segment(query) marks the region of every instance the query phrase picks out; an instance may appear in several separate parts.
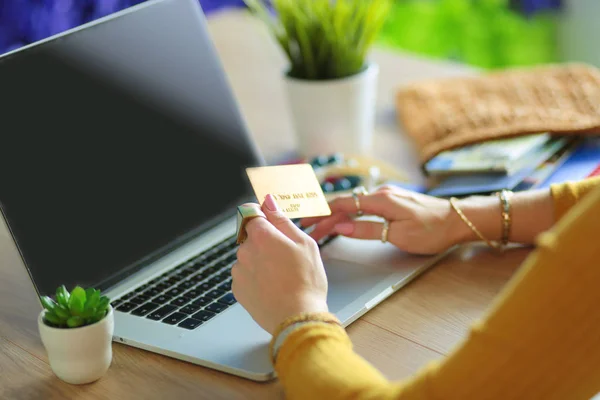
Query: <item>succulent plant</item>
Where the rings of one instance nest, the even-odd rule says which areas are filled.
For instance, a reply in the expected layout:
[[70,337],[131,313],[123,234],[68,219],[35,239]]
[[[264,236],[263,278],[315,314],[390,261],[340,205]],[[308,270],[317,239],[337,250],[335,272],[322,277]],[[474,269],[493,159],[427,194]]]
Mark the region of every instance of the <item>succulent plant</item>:
[[110,301],[108,297],[102,296],[99,290],[92,288],[84,289],[77,285],[70,293],[63,284],[56,291],[55,300],[48,296],[42,296],[41,301],[45,310],[44,317],[44,322],[50,326],[62,328],[75,328],[92,324],[99,321],[105,317],[109,309]]

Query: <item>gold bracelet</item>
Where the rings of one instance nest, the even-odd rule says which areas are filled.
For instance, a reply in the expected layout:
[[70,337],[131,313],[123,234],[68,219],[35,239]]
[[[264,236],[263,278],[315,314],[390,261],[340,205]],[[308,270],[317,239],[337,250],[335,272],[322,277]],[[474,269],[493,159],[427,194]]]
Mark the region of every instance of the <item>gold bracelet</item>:
[[308,312],[289,317],[282,322],[274,332],[272,338],[269,348],[270,357],[274,366],[276,361],[275,346],[278,336],[287,328],[294,324],[301,322],[317,322],[333,324],[337,325],[343,328],[343,326],[339,320],[334,314],[327,312]]
[[483,241],[490,247],[500,252],[503,250],[503,246],[497,243],[491,241],[484,237],[482,233],[476,228],[455,203],[458,200],[453,196],[449,201],[452,207],[469,228]]
[[509,241],[512,224],[511,204],[510,201],[514,192],[507,190],[503,190],[497,194],[501,203],[502,230],[502,245],[505,246],[507,245]]

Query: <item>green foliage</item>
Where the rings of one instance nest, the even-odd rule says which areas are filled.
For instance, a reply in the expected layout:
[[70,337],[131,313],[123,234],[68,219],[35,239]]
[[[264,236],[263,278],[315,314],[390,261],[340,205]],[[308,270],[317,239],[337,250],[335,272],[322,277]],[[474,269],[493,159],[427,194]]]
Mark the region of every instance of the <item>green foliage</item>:
[[497,69],[515,66],[536,65],[560,61],[556,38],[561,14],[554,11],[538,12],[528,17],[513,9],[514,1],[502,0],[437,0],[433,1],[413,0],[395,0],[377,41],[379,45],[441,59],[448,59],[488,69]]
[[361,72],[366,66],[366,59],[368,51],[376,39],[384,24],[391,6],[392,0],[271,0],[275,16],[271,12],[262,0],[244,0],[248,7],[266,23],[290,61],[289,76],[300,79],[313,80],[335,79],[350,76]]
[[92,324],[99,321],[107,315],[108,311],[110,300],[105,296],[101,296],[100,291],[92,288],[84,289],[79,286],[75,287],[70,293],[63,284],[56,291],[55,300],[47,296],[42,296],[41,301],[45,310],[44,319],[47,325],[62,328],[74,328]]

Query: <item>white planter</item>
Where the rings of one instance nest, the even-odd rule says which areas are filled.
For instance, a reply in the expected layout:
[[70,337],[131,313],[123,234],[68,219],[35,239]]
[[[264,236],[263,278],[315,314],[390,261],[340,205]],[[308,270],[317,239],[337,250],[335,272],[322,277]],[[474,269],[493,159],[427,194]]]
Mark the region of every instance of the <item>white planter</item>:
[[44,310],[39,314],[38,325],[42,342],[47,352],[51,368],[58,377],[67,383],[76,384],[85,384],[98,380],[106,373],[112,361],[112,337],[114,330],[114,316],[112,307],[109,307],[109,313],[100,321],[91,325],[75,328],[56,328],[46,325],[43,321]]
[[337,152],[366,156],[370,154],[372,146],[372,138],[375,122],[377,87],[379,69],[376,64],[370,64],[367,69],[356,75],[335,80],[315,81],[297,79],[286,76],[285,81],[289,103],[300,154],[306,157]]

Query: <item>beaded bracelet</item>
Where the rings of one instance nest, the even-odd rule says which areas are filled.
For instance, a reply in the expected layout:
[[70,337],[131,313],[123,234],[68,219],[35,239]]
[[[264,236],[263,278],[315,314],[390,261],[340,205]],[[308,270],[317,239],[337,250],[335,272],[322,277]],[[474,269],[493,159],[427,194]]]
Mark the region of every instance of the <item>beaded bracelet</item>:
[[[337,325],[343,328],[342,324],[336,316],[328,312],[309,312],[307,313],[302,313],[288,318],[283,321],[274,332],[270,345],[269,351],[270,353],[271,362],[275,365],[277,353],[276,344],[281,346],[281,342],[278,339],[282,332],[293,325],[306,322],[317,322],[333,324]],[[291,331],[286,333],[291,333]]]

